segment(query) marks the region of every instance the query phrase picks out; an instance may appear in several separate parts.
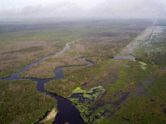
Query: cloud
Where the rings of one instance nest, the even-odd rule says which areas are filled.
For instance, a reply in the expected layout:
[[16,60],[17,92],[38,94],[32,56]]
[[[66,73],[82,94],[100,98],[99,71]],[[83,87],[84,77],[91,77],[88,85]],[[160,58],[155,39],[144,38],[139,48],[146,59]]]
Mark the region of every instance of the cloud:
[[28,18],[49,17],[53,17],[60,18],[58,17],[65,18],[74,18],[72,17],[80,18],[85,17],[83,18],[89,17],[93,18],[94,17],[101,17],[99,18],[105,17],[118,18],[116,17],[125,18],[148,18],[163,17],[166,13],[166,1],[164,0],[98,0],[98,2],[95,2],[95,0],[87,1],[89,0],[76,0],[63,0],[56,2],[51,3],[50,0],[49,0],[46,5],[46,1],[42,3],[43,0],[41,0],[41,4],[37,3],[33,5],[30,5],[22,7],[16,9],[16,8],[4,10],[0,10],[0,17],[3,18]]
[[92,11],[95,13],[99,16],[105,16],[116,17],[139,18],[139,17],[143,18],[147,18],[160,17],[166,14],[166,10],[163,8],[166,8],[166,5],[161,4],[161,3],[156,0],[106,0]]

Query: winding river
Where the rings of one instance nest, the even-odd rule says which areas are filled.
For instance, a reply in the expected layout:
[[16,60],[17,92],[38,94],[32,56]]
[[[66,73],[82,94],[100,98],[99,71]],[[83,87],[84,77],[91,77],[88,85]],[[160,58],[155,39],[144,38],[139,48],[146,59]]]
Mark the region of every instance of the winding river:
[[70,44],[73,43],[72,41],[71,43],[67,43],[63,49],[59,52],[53,55],[49,55],[38,60],[33,62],[25,67],[19,71],[10,75],[11,76],[0,78],[0,80],[31,80],[35,82],[36,82],[36,87],[39,92],[49,96],[53,98],[57,101],[57,106],[58,112],[54,120],[53,124],[63,124],[67,123],[72,124],[84,124],[84,122],[81,116],[80,117],[80,113],[77,108],[73,105],[71,101],[64,97],[59,95],[56,93],[50,92],[45,89],[45,84],[52,80],[56,80],[63,79],[64,77],[64,68],[73,67],[87,66],[91,66],[95,64],[94,62],[90,60],[85,57],[79,57],[80,60],[86,64],[78,65],[71,65],[59,66],[55,68],[54,73],[54,77],[50,78],[37,78],[35,77],[21,78],[20,75],[28,70],[34,66],[39,64],[52,57],[56,57],[63,54],[65,52],[70,49]]

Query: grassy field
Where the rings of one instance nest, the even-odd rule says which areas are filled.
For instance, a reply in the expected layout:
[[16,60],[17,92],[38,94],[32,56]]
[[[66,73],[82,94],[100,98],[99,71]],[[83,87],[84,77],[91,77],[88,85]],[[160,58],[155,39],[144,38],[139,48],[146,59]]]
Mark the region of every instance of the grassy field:
[[[94,62],[95,64],[91,66],[81,66],[64,68],[64,79],[58,80],[53,80],[46,84],[46,88],[50,91],[55,92],[62,96],[71,100],[75,106],[79,109],[84,120],[88,124],[151,124],[166,123],[166,94],[165,83],[166,79],[165,58],[165,40],[166,32],[165,28],[162,28],[162,33],[154,33],[154,35],[147,44],[142,44],[134,51],[133,55],[136,59],[136,61],[124,60],[115,60],[114,57],[127,46],[130,42],[150,25],[149,22],[141,20],[124,20],[120,21],[114,20],[102,20],[104,21],[69,22],[46,24],[29,24],[16,25],[12,24],[4,25],[0,25],[0,56],[1,60],[0,67],[0,77],[4,77],[19,70],[26,65],[33,61],[48,55],[57,53],[64,48],[65,44],[74,41],[74,43],[70,45],[70,49],[58,56],[49,58],[43,62],[31,68],[21,75],[23,77],[37,77],[42,78],[54,76],[53,70],[58,66],[71,65],[78,65],[86,63],[79,58],[84,57]],[[54,103],[52,99],[37,92],[33,81],[26,81],[21,80],[17,81],[1,81],[0,84],[1,91],[0,106],[0,123],[6,122],[7,123],[33,123],[44,115],[46,111],[51,109],[54,105]],[[80,92],[82,95],[82,99],[86,101],[80,101],[80,98],[76,97]],[[96,88],[96,92],[92,91]],[[14,99],[19,96],[19,99]]]
[[[126,123],[143,123],[156,124],[161,123],[161,124],[166,122],[165,113],[165,83],[166,79],[164,75],[166,74],[165,69],[165,42],[164,38],[165,34],[165,30],[161,34],[157,34],[157,36],[154,36],[152,40],[147,47],[143,45],[140,45],[134,54],[137,61],[133,62],[126,60],[113,60],[112,57],[118,52],[121,47],[116,44],[118,47],[116,52],[108,52],[109,50],[101,46],[105,44],[104,43],[97,47],[98,44],[95,42],[94,48],[89,51],[85,55],[89,56],[90,59],[97,63],[93,67],[89,67],[74,69],[65,69],[65,79],[58,81],[52,81],[47,85],[49,90],[55,91],[64,96],[68,97],[77,87],[81,86],[84,90],[88,90],[96,86],[102,86],[106,91],[103,96],[95,101],[91,104],[87,103],[83,103],[84,109],[80,108],[80,111],[84,111],[89,110],[85,115],[91,119],[86,123],[104,124],[119,123],[117,124]],[[115,51],[116,47],[110,47],[114,43],[110,42],[109,47],[107,43],[107,45],[110,49]],[[82,103],[77,103],[78,107],[82,105]],[[84,117],[85,121],[88,118]],[[100,52],[97,51],[101,48]],[[111,53],[113,55],[107,55]],[[96,121],[90,121],[94,119]],[[124,46],[122,44],[122,49]],[[97,118],[100,117],[100,119]]]
[[50,98],[42,94],[38,93],[38,91],[36,91],[36,87],[33,81],[0,81],[0,88],[1,92],[0,97],[0,123],[2,124],[6,123],[4,124],[28,124],[36,122],[39,118],[43,116],[45,112],[51,109],[54,105],[54,101]]

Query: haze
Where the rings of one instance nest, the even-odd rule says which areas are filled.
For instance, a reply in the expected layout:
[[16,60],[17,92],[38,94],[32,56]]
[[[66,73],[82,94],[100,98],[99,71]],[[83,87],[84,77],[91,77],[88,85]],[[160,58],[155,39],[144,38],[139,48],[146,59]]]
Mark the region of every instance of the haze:
[[166,15],[166,1],[164,0],[0,0],[0,19],[29,18],[27,19],[36,18],[51,18],[49,17],[58,18],[164,18],[164,15]]

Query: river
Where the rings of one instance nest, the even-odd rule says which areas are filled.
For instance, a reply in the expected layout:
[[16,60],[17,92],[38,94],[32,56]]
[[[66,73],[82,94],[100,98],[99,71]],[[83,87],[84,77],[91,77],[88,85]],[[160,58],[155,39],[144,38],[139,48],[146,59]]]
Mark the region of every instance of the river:
[[73,67],[87,66],[91,66],[95,64],[92,60],[88,59],[85,57],[79,57],[80,60],[86,64],[78,65],[69,65],[59,66],[55,68],[54,72],[54,76],[51,78],[37,78],[35,77],[21,78],[20,75],[28,70],[34,66],[39,64],[45,61],[49,58],[52,57],[56,57],[61,55],[65,52],[70,49],[70,46],[72,42],[71,43],[67,43],[62,50],[57,53],[53,55],[49,55],[37,60],[26,66],[19,71],[10,75],[11,76],[0,78],[0,80],[31,80],[35,82],[36,82],[36,88],[39,92],[49,96],[53,98],[57,101],[57,108],[58,112],[54,120],[53,124],[63,124],[67,123],[72,124],[84,124],[84,122],[81,116],[79,111],[72,103],[72,102],[62,96],[61,96],[56,93],[50,92],[45,89],[45,84],[52,80],[59,80],[64,78],[64,68]]

